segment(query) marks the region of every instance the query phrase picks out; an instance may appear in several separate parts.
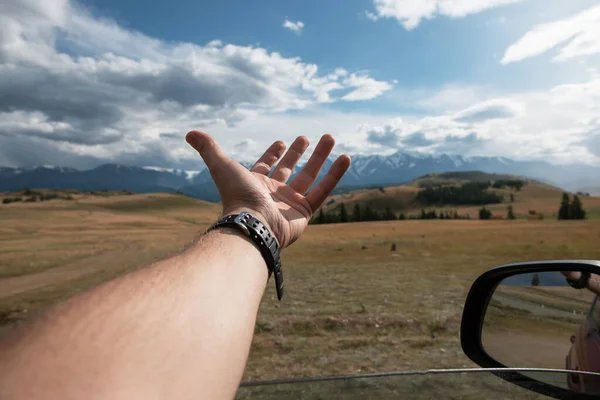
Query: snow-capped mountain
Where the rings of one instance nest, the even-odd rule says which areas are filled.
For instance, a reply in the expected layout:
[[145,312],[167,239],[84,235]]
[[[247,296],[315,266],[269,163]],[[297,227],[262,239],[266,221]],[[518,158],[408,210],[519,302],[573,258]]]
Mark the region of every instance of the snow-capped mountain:
[[13,191],[28,188],[42,188],[92,190],[129,190],[135,192],[151,192],[174,191],[178,188],[190,183],[185,174],[114,164],[105,164],[90,170],[80,171],[75,169],[58,166],[39,166],[28,168],[0,168],[0,191]]
[[[576,190],[582,187],[596,185],[600,178],[600,168],[584,165],[554,165],[546,162],[532,161],[517,161],[501,157],[465,157],[457,155],[425,155],[413,153],[398,152],[390,155],[356,155],[352,157],[352,164],[339,186],[354,187],[396,185],[408,182],[425,174],[455,171],[470,171],[477,170],[490,173],[501,173],[519,175],[545,181],[569,190]],[[188,171],[174,168],[144,167],[136,167],[113,164],[105,164],[91,170],[81,171],[72,168],[56,166],[39,166],[28,168],[16,168],[0,167],[0,191],[12,191],[27,188],[66,188],[84,190],[129,190],[135,192],[169,192],[180,191],[205,200],[214,201],[219,200],[218,191],[208,170]],[[327,160],[320,174],[319,179],[327,172],[334,160],[332,158]],[[300,165],[296,168],[295,175],[304,165]],[[243,163],[247,168],[250,164]]]
[[458,155],[425,155],[413,153],[398,152],[387,156],[353,156],[351,168],[342,180],[341,185],[359,186],[364,185],[389,185],[405,183],[427,174],[454,171],[470,171],[477,170],[490,173],[500,173],[520,175],[548,182],[572,191],[583,182],[597,182],[600,178],[600,167],[594,167],[586,165],[556,165],[538,161],[517,161],[502,157],[465,157]]

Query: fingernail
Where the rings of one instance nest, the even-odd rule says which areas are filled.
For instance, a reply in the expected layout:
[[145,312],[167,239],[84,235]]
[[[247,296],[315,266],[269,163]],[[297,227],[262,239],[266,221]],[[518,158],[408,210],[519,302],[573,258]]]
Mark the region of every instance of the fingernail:
[[186,137],[187,142],[193,146],[198,146],[199,142],[197,134],[189,133],[188,134]]

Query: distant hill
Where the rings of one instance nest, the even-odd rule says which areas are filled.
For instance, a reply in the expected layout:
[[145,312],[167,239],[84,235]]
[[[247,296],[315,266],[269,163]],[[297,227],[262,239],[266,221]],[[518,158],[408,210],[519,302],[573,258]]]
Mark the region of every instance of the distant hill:
[[581,187],[576,191],[579,192],[589,194],[593,196],[600,196],[600,186],[584,186],[586,187]]
[[[423,186],[440,185],[456,186],[470,182],[477,182],[521,180],[527,184],[519,191],[505,187],[500,189],[490,188],[489,191],[504,196],[503,203],[484,205],[496,215],[506,215],[508,205],[512,204],[517,217],[528,218],[531,210],[543,214],[547,217],[552,217],[556,214],[563,193],[562,189],[542,183],[533,179],[507,174],[491,174],[478,171],[466,171],[464,172],[453,172],[438,174],[430,174],[416,179],[405,185],[356,190],[346,193],[330,196],[326,202],[325,209],[330,210],[343,202],[348,210],[352,210],[357,203],[363,206],[367,205],[378,212],[382,212],[388,207],[396,213],[404,213],[408,215],[416,215],[421,209],[432,210],[455,210],[462,215],[469,215],[475,219],[482,205],[445,205],[427,206],[420,203],[417,196]],[[592,196],[581,196],[581,200],[590,217],[600,216],[600,198]],[[514,202],[510,203],[511,193],[514,198]]]
[[436,174],[429,174],[414,180],[408,184],[409,186],[424,187],[438,185],[443,185],[460,184],[468,182],[486,182],[520,180],[529,183],[541,183],[536,180],[515,175],[490,173],[479,171],[453,171],[449,172]]

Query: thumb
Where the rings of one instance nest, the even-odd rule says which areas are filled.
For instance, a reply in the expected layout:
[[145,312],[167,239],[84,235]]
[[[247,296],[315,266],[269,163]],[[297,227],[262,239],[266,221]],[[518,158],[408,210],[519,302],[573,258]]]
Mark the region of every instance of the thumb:
[[193,148],[197,150],[207,166],[212,175],[218,174],[226,167],[230,160],[223,152],[212,137],[203,132],[197,131],[190,131],[186,136],[186,140]]

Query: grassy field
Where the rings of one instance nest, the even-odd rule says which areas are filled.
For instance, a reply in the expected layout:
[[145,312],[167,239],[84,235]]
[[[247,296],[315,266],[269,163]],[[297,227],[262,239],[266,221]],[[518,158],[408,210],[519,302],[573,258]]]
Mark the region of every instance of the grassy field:
[[[433,220],[429,221],[396,221],[310,226],[299,242],[282,253],[287,294],[281,303],[277,302],[274,288],[269,283],[258,318],[256,333],[244,379],[250,380],[437,368],[474,366],[461,352],[458,334],[463,303],[472,281],[485,270],[504,263],[546,259],[600,259],[600,221],[526,221]],[[104,281],[175,253],[218,217],[219,206],[176,195],[152,194],[102,197],[83,195],[74,200],[57,200],[40,203],[20,203],[0,206],[0,329],[4,329],[66,297]],[[397,252],[390,252],[391,244],[396,244]]]

